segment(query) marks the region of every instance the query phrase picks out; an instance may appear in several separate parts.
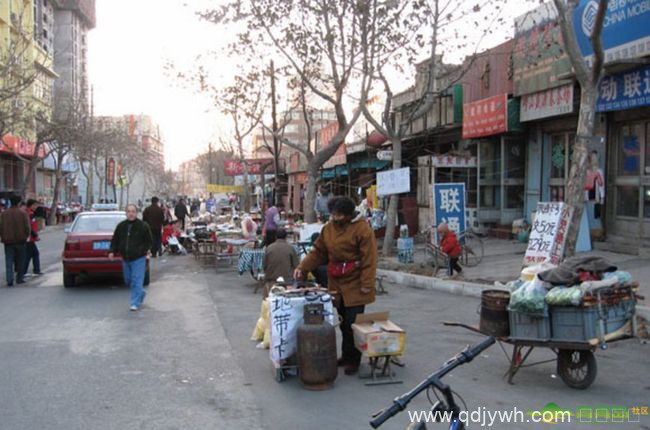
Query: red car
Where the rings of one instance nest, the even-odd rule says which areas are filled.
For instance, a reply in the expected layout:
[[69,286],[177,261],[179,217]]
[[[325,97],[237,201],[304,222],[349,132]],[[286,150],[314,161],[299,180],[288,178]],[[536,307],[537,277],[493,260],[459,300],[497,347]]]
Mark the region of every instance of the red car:
[[[63,283],[66,288],[74,286],[78,275],[122,273],[122,261],[117,255],[112,261],[108,257],[109,250],[114,230],[118,223],[127,218],[123,211],[103,211],[101,212],[83,212],[79,214],[69,228],[65,228],[67,233],[64,250],[62,255],[63,265]],[[148,260],[144,281],[144,285],[148,285],[150,280]]]

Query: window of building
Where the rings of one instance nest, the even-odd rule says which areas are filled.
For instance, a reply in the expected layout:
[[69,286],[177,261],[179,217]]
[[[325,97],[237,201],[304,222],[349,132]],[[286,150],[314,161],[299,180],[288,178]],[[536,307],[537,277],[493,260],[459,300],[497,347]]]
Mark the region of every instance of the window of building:
[[627,125],[621,127],[620,135],[618,141],[618,164],[617,173],[621,176],[639,176],[641,168],[641,157],[642,145],[645,139],[643,123],[635,123],[637,124]]
[[501,145],[499,140],[484,140],[479,143],[480,159],[479,173],[480,185],[480,206],[488,208],[500,208],[501,204],[500,194],[501,180]]

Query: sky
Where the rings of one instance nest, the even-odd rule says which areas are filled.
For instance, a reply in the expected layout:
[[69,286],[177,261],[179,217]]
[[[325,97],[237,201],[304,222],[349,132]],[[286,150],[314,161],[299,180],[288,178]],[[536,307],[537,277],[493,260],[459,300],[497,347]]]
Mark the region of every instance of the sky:
[[[207,96],[197,93],[185,83],[173,77],[164,66],[172,62],[180,70],[191,70],[196,63],[196,56],[211,51],[216,52],[225,48],[234,33],[210,23],[202,22],[194,12],[218,4],[226,0],[97,0],[97,27],[89,33],[89,74],[93,90],[95,115],[149,114],[160,126],[164,143],[167,167],[176,169],[180,163],[190,159],[207,148],[208,142],[217,142],[217,136],[227,134],[229,125]],[[512,23],[513,19],[530,9],[532,1],[510,0],[503,13],[506,22]],[[504,28],[500,28],[481,40],[481,49],[496,45],[512,35],[512,24]],[[226,59],[215,62],[211,72],[227,85],[228,75],[236,66]],[[469,37],[476,41],[482,37],[473,30],[469,30]],[[405,88],[411,84],[410,79],[394,84]],[[460,0],[468,5],[479,1]],[[464,53],[455,50],[456,57]],[[462,28],[473,28],[461,23]]]

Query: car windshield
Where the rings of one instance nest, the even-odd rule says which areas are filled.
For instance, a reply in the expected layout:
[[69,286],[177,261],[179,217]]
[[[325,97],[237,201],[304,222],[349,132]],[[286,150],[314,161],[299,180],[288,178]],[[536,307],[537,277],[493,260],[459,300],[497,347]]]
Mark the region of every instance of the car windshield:
[[71,231],[75,233],[106,232],[112,233],[119,222],[125,219],[125,215],[121,214],[104,214],[100,215],[80,215],[73,226]]

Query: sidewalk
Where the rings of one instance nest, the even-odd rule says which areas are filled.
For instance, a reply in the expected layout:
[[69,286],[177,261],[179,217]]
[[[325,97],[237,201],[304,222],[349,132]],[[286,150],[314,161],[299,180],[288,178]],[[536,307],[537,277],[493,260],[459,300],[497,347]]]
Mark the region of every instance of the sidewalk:
[[[422,246],[417,244],[414,253],[414,263],[406,265],[398,263],[396,256],[385,259],[380,259],[379,274],[387,277],[387,281],[400,285],[420,288],[440,290],[458,294],[473,296],[480,296],[482,289],[494,288],[495,282],[504,283],[518,278],[522,267],[524,254],[527,244],[516,241],[484,238],[484,258],[477,267],[463,267],[464,279],[457,281],[445,279],[446,274],[443,268],[439,271],[436,278],[432,277],[433,270],[426,265],[426,255]],[[607,251],[593,250],[579,255],[595,255],[605,258],[622,270],[630,272],[635,280],[640,281],[640,294],[646,297],[645,301],[640,301],[639,304],[647,309],[650,304],[650,285],[646,280],[650,279],[650,259],[635,255],[621,254]]]

